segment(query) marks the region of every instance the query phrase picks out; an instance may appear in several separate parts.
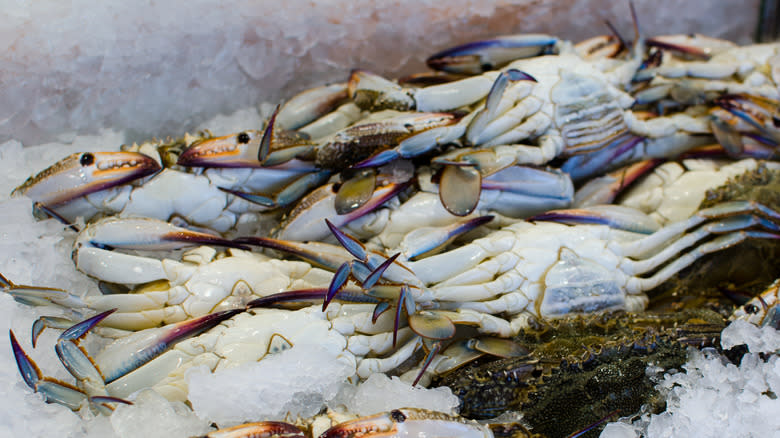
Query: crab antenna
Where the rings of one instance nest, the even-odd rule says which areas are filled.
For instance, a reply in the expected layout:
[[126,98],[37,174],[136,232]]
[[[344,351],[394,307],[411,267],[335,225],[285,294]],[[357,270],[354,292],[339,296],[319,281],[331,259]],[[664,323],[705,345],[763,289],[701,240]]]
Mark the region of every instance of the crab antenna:
[[612,22],[607,19],[604,19],[604,21],[605,25],[609,28],[614,37],[616,37],[620,43],[621,47],[625,49],[629,48],[628,47],[624,39],[613,24]]
[[641,32],[637,15],[634,2],[629,0],[629,3],[635,35],[635,40],[634,44],[638,48],[641,41]]

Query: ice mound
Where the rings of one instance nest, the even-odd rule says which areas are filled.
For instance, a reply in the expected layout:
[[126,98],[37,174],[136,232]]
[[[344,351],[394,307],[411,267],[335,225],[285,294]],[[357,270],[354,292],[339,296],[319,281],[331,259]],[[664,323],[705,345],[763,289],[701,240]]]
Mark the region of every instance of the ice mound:
[[693,436],[700,437],[717,437],[776,436],[780,428],[780,397],[780,356],[771,353],[765,361],[757,352],[776,351],[780,337],[776,330],[770,327],[759,328],[745,321],[736,321],[723,330],[721,343],[726,348],[747,343],[751,352],[744,355],[738,367],[715,352],[692,350],[690,361],[684,366],[686,373],[666,374],[657,387],[667,393],[667,410],[661,414],[644,416],[632,424],[622,423],[610,423],[601,434],[603,438],[644,437],[648,438]]
[[213,421],[223,426],[249,421],[294,419],[298,416],[311,417],[319,413],[326,401],[334,397],[344,381],[355,374],[354,364],[337,359],[337,352],[323,348],[298,348],[294,347],[258,361],[211,373],[207,368],[195,368],[186,374],[189,388],[189,399],[195,412],[199,417]]
[[378,373],[372,375],[365,381],[357,385],[345,385],[336,397],[327,404],[334,408],[338,408],[340,404],[348,412],[362,416],[388,411],[399,408],[408,407],[420,408],[449,413],[455,413],[459,405],[459,401],[449,388],[445,387],[427,389],[420,387],[414,387],[395,376],[389,377],[383,374]]
[[[350,69],[360,67],[392,78],[422,70],[425,57],[451,45],[490,36],[522,32],[554,34],[566,39],[577,40],[608,32],[602,18],[609,18],[619,29],[631,32],[627,3],[600,0],[560,1],[452,0],[447,2],[413,0],[357,2],[338,0],[289,0],[282,2],[171,0],[140,2],[72,0],[66,3],[54,0],[2,1],[3,19],[0,26],[0,142],[14,137],[27,145],[55,140],[62,132],[96,132],[105,127],[128,129],[133,140],[156,136],[179,135],[211,117],[267,101],[276,102],[306,88],[328,82],[345,81]],[[740,2],[721,2],[703,11],[698,4],[683,5],[674,0],[636,2],[645,32],[670,34],[698,32],[746,42],[756,22],[756,6],[746,7]]]

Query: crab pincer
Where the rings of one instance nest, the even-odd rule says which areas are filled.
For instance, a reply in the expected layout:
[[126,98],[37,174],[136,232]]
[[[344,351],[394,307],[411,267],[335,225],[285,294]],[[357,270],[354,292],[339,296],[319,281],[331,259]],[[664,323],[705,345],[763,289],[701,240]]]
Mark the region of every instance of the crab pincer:
[[202,333],[214,327],[223,321],[243,311],[238,309],[219,312],[159,328],[145,330],[132,334],[118,343],[111,344],[93,359],[80,343],[84,337],[116,309],[112,309],[98,314],[80,322],[63,331],[56,343],[55,350],[64,367],[77,379],[78,387],[42,375],[41,371],[22,349],[12,331],[10,332],[11,342],[18,368],[25,382],[34,390],[43,394],[47,401],[55,402],[77,410],[86,399],[101,412],[108,413],[111,409],[109,403],[126,401],[111,396],[108,392],[106,385],[136,370],[165,352],[179,342]]
[[456,436],[464,438],[493,437],[493,434],[489,428],[471,420],[467,420],[439,412],[413,408],[401,408],[345,422],[332,427],[323,433],[319,438],[375,437],[398,436]]
[[152,158],[144,154],[133,152],[85,152],[69,155],[48,168],[29,178],[12,192],[12,196],[23,195],[50,208],[70,201],[76,198],[135,180],[155,173],[161,169],[160,165]]

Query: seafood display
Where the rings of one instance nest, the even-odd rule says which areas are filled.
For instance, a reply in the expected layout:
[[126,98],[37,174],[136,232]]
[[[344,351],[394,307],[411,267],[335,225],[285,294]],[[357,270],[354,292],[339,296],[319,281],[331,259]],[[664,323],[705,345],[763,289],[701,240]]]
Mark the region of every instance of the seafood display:
[[[440,412],[399,404],[386,412],[363,416],[324,403],[315,418],[287,410],[275,418],[244,418],[206,436],[479,436],[564,436],[597,433],[607,420],[664,410],[664,401],[651,375],[682,368],[691,348],[720,349],[718,339],[729,318],[777,328],[778,270],[773,266],[780,239],[780,166],[777,162],[780,61],[777,44],[742,46],[700,36],[642,36],[637,28],[633,43],[611,35],[576,43],[541,34],[505,36],[446,49],[427,59],[434,72],[396,80],[356,68],[341,82],[304,91],[275,108],[263,125],[220,137],[207,132],[70,155],[21,183],[10,196],[29,198],[37,216],[66,222],[75,242],[70,252],[74,268],[95,281],[97,293],[21,284],[0,274],[2,291],[42,314],[33,324],[31,337],[9,331],[11,351],[24,383],[46,400],[88,415],[110,415],[146,389],[191,408],[191,374],[217,375],[252,364],[269,363],[287,352],[317,355],[344,370],[343,382],[358,384],[381,372],[414,386],[448,387],[460,399],[459,412]],[[53,350],[72,380],[50,377],[30,353],[43,332],[60,331]]]

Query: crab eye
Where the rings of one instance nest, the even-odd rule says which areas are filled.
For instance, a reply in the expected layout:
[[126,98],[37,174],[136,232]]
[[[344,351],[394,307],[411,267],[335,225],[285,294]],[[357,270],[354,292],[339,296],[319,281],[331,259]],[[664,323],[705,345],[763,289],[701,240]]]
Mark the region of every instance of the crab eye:
[[745,305],[744,310],[746,313],[751,314],[757,314],[759,311],[759,307],[753,304],[747,304],[749,305]]
[[250,141],[250,137],[248,133],[244,132],[242,132],[237,135],[237,141],[242,144],[245,144],[249,142]]
[[407,418],[405,414],[399,410],[395,409],[397,410],[392,410],[390,413],[391,418],[396,422],[399,423],[403,423],[406,419]]
[[88,166],[94,163],[94,155],[91,153],[85,153],[83,154],[82,154],[79,160],[80,164],[83,166]]

